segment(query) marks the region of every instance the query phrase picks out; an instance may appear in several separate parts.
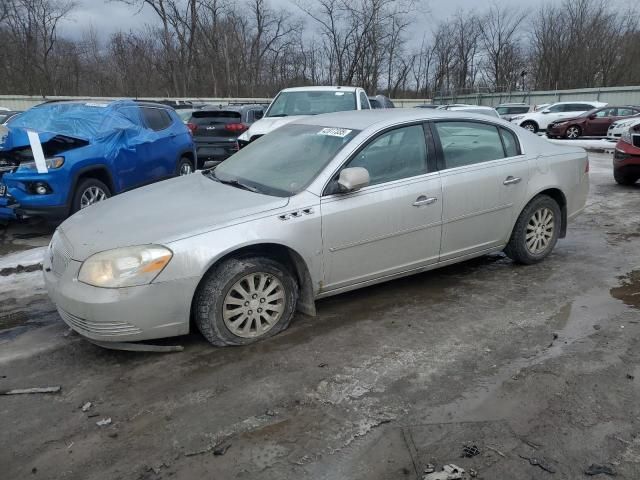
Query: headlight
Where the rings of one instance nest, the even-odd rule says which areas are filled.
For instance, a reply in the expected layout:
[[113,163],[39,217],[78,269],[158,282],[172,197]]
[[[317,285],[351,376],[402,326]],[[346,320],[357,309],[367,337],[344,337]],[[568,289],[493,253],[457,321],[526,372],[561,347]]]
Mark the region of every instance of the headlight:
[[631,131],[629,128],[622,133],[620,140],[626,143],[631,144],[632,144]]
[[172,258],[173,253],[168,248],[157,245],[145,245],[120,248],[98,253],[86,259],[79,270],[78,281],[98,287],[111,288],[117,288],[143,285],[151,283],[161,272]]
[[566,121],[561,121],[559,122],[558,122],[554,124],[551,125],[553,126],[559,126],[564,125],[570,122]]
[[[48,169],[56,169],[61,167],[64,163],[64,157],[52,157],[45,159],[46,165]],[[21,162],[20,167],[35,168],[35,161],[31,161],[27,162]]]
[[244,141],[248,142],[250,138],[248,134],[249,130],[246,130],[245,132],[238,136],[238,140],[240,141]]

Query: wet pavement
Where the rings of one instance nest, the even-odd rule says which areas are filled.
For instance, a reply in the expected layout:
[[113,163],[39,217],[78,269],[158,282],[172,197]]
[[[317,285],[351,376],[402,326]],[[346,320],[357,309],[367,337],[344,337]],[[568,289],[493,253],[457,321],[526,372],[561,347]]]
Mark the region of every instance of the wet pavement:
[[[18,268],[15,260],[46,244],[52,231],[42,224],[12,225],[0,234],[0,390],[61,385],[61,394],[0,396],[0,464],[5,478],[134,479],[191,478],[288,479],[420,479],[427,464],[456,464],[484,479],[580,479],[591,464],[609,465],[621,479],[640,479],[640,185],[622,188],[613,182],[610,155],[591,154],[591,191],[588,206],[545,262],[530,267],[516,266],[502,255],[494,255],[319,301],[317,318],[298,316],[286,332],[255,346],[213,349],[196,333],[158,343],[185,346],[184,352],[164,355],[103,350],[68,332],[45,295],[35,267]],[[478,446],[479,455],[461,458],[464,445]],[[110,425],[99,427],[95,422],[110,418]],[[87,401],[93,404],[87,412],[80,409]]]

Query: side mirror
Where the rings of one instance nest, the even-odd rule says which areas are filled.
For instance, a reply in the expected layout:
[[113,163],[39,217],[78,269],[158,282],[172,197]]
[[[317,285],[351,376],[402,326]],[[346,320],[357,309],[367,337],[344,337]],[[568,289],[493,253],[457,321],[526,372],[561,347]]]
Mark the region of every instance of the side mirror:
[[338,181],[340,191],[344,193],[356,191],[368,185],[370,181],[369,171],[362,167],[352,167],[350,168],[346,168],[341,171]]
[[594,114],[590,114],[588,118],[592,120],[594,120],[596,117],[596,115]]

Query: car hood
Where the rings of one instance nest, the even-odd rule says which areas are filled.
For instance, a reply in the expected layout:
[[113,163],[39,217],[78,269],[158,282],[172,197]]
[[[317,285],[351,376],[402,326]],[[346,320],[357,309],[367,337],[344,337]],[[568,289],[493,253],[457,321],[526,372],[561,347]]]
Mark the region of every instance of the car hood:
[[573,117],[565,117],[558,119],[554,120],[550,123],[556,124],[564,122],[580,122],[584,121],[587,117],[575,116]]
[[161,182],[116,196],[106,201],[95,204],[77,213],[65,221],[59,228],[70,243],[72,259],[81,261],[98,252],[120,247],[147,244],[163,244],[243,221],[254,215],[287,206],[289,199],[259,194],[217,182],[198,172],[193,174]]
[[[0,130],[0,150],[7,151],[19,148],[30,146],[26,128],[2,127]],[[41,143],[46,143],[58,135],[57,133],[51,132],[38,132]]]
[[245,135],[249,138],[255,135],[264,135],[282,126],[297,120],[308,117],[308,115],[296,115],[298,116],[276,117],[267,117],[254,122]]

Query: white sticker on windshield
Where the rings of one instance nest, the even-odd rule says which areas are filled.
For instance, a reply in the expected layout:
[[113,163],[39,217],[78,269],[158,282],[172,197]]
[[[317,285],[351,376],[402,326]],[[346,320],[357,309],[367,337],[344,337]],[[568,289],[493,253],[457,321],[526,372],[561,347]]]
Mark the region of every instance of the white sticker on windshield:
[[85,106],[92,107],[96,107],[105,108],[109,105],[105,103],[95,103],[87,102],[89,103],[85,103]]
[[318,132],[318,135],[322,135],[338,137],[343,138],[347,136],[348,134],[352,132],[353,131],[349,129],[339,128],[323,128],[322,130]]
[[335,92],[334,95],[337,96],[342,96],[346,93],[342,92]]

